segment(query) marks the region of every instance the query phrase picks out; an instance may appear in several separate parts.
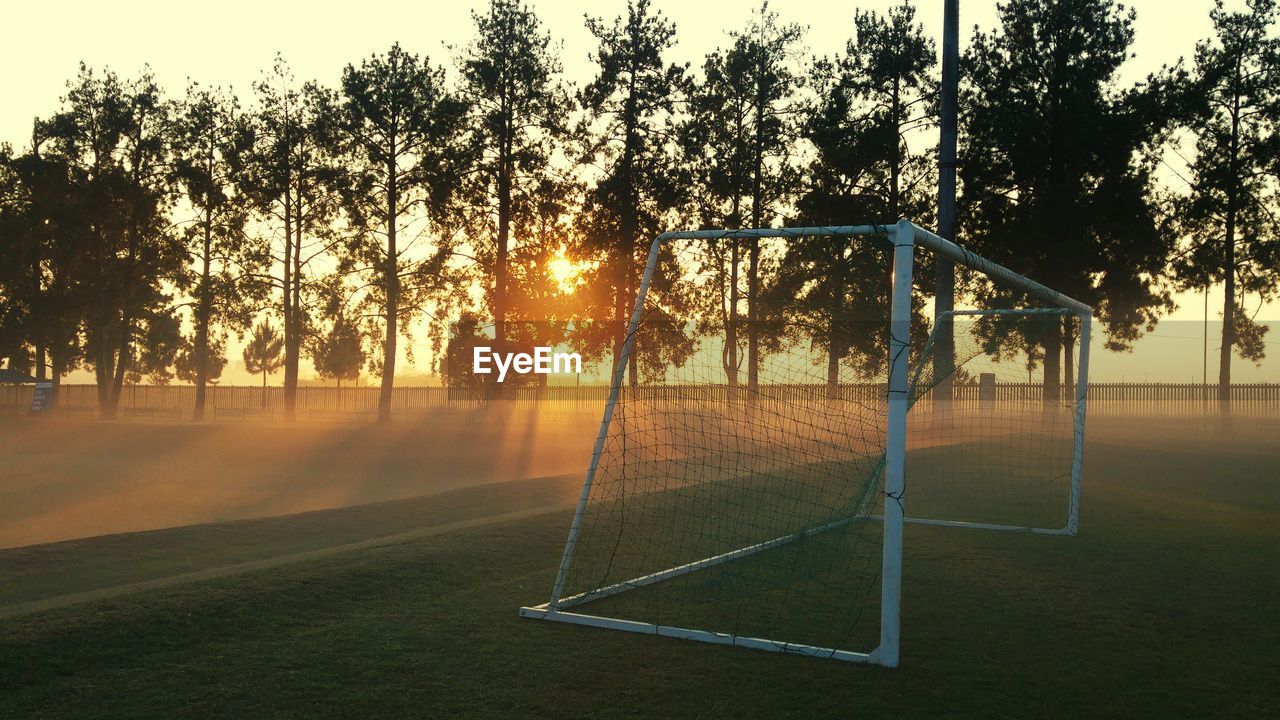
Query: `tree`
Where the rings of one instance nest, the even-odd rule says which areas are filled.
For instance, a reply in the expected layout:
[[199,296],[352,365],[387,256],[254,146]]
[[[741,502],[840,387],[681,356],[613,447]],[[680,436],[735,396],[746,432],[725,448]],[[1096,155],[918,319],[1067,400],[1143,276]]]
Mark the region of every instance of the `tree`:
[[[649,246],[646,241],[662,231],[665,217],[678,206],[680,198],[676,185],[675,157],[669,142],[679,101],[690,89],[686,66],[667,62],[664,57],[674,44],[675,25],[651,8],[649,0],[630,0],[626,14],[611,21],[588,18],[587,26],[599,44],[590,59],[597,64],[597,75],[578,93],[578,101],[587,113],[582,136],[588,141],[583,160],[603,168],[578,218],[583,244],[577,251],[578,260],[602,260],[592,273],[593,292],[581,294],[582,299],[598,300],[583,309],[607,323],[579,327],[580,349],[595,356],[608,341],[617,363]],[[631,383],[637,381],[637,365],[647,348],[637,348],[629,368]]]
[[[197,386],[203,375],[203,382],[208,383],[216,382],[227,365],[226,344],[227,335],[223,334],[209,335],[207,344],[202,351],[196,348],[195,337],[186,337],[181,339],[173,359],[174,372],[178,379]],[[204,419],[201,415],[194,420]],[[199,356],[203,353],[203,359]]]
[[[513,219],[513,244],[508,263],[509,286],[515,291],[510,294],[507,312],[506,335],[509,352],[530,351],[538,346],[555,346],[565,341],[575,326],[580,307],[575,296],[579,287],[565,287],[555,274],[553,264],[565,258],[572,238],[572,200],[580,194],[578,185],[567,181],[549,177],[530,190],[526,202],[518,203]],[[530,377],[542,387],[548,382],[548,375],[537,374]]]
[[[434,246],[424,249],[422,241],[430,237],[434,222],[448,202],[457,182],[457,140],[461,135],[466,106],[444,88],[444,69],[431,67],[427,59],[407,53],[397,43],[384,55],[374,55],[357,66],[348,65],[343,75],[339,123],[352,160],[344,206],[356,233],[347,251],[351,269],[373,275],[366,300],[378,308],[383,320],[379,422],[389,422],[398,338],[428,301],[445,293],[452,287],[444,276],[454,248],[448,236],[436,236]],[[416,234],[402,242],[401,233],[416,222]]]
[[317,372],[321,378],[335,380],[339,389],[343,379],[353,380],[357,378],[365,357],[359,328],[340,314],[335,319],[329,332],[314,339],[311,353]]
[[[852,182],[866,216],[888,224],[904,217],[922,217],[932,206],[929,182],[932,178],[932,156],[910,152],[907,134],[934,123],[937,84],[933,79],[935,47],[915,18],[915,7],[905,2],[884,15],[860,11],[855,14],[855,39],[848,43],[845,56],[836,61],[835,77],[815,77],[815,82],[823,85],[828,105],[808,128],[808,138],[832,151],[845,150],[848,154],[838,157],[831,151],[826,157],[838,163],[837,171]],[[831,141],[848,143],[842,148],[831,148]],[[832,95],[849,95],[847,100]],[[821,68],[815,75],[825,75]]]
[[279,370],[283,364],[282,352],[284,341],[267,317],[255,324],[249,343],[242,350],[242,357],[246,370],[250,373],[262,375],[262,409],[267,407],[267,376]]
[[482,244],[477,253],[483,269],[490,272],[492,280],[487,298],[494,322],[496,347],[504,347],[512,287],[509,267],[515,217],[530,212],[521,206],[537,202],[534,196],[538,188],[553,178],[551,163],[555,141],[564,135],[569,108],[568,97],[556,79],[562,68],[551,47],[551,41],[531,7],[520,0],[491,0],[485,13],[472,12],[478,35],[463,53],[461,64],[461,88],[471,104],[470,156],[475,164],[467,187],[468,201],[473,210],[467,222],[472,237],[481,242],[492,237],[492,244]]
[[[159,385],[167,385],[175,375],[175,371],[184,371],[179,367],[183,349],[183,340],[181,330],[181,318],[175,313],[156,314],[140,326],[138,336],[131,347],[131,354],[125,363],[126,370],[123,382],[134,385],[144,382]],[[186,364],[186,371],[193,370],[192,365]],[[210,354],[220,352],[215,346]]]
[[1264,357],[1266,326],[1257,323],[1246,308],[1245,296],[1257,294],[1260,306],[1280,295],[1280,226],[1274,213],[1276,167],[1280,157],[1280,40],[1269,34],[1277,19],[1275,0],[1251,0],[1243,11],[1227,11],[1219,0],[1210,14],[1215,38],[1197,43],[1193,73],[1184,95],[1190,100],[1189,126],[1195,136],[1195,156],[1189,167],[1192,190],[1182,204],[1180,218],[1189,244],[1173,265],[1179,289],[1206,288],[1219,282],[1224,283],[1223,324],[1220,352],[1219,395],[1225,404],[1230,397],[1232,351],[1256,363]]
[[480,317],[473,311],[464,309],[456,320],[450,324],[449,335],[444,351],[444,360],[441,364],[442,379],[447,387],[477,390],[485,386],[485,378],[474,372],[473,361],[474,348],[479,345],[491,347],[492,341],[483,335]]
[[[32,193],[22,178],[8,145],[0,144],[0,358],[7,358],[9,369],[28,369],[31,358],[26,349],[33,333],[29,323],[34,303],[32,298],[40,283],[40,262],[43,251],[42,239],[37,233],[40,223],[33,223]],[[37,362],[39,375],[43,380],[44,366]]]
[[[985,256],[1093,306],[1106,331],[1110,348],[1124,349],[1173,305],[1162,282],[1171,243],[1152,199],[1153,147],[1159,142],[1167,119],[1152,109],[1149,87],[1116,88],[1116,74],[1133,42],[1133,14],[1111,0],[1012,0],[1000,6],[1000,29],[993,33],[977,33],[966,57],[960,173],[963,186],[960,227],[968,245]],[[1043,350],[1045,399],[1059,398],[1065,345],[1068,377],[1071,358],[1061,325],[1033,333],[1026,322],[1014,328],[1006,342]],[[1021,301],[1003,288],[970,280],[969,292],[987,306],[998,307]]]
[[[932,122],[934,46],[914,18],[915,8],[905,3],[884,16],[859,10],[855,15],[855,38],[848,43],[844,57],[816,62],[809,81],[815,90],[815,102],[806,108],[801,133],[814,149],[813,160],[806,166],[794,222],[801,225],[841,225],[868,221],[890,223],[901,217],[922,217],[932,204],[927,187],[931,174],[931,157],[911,151],[906,138],[911,131]],[[834,392],[841,363],[848,359],[864,378],[877,374],[885,362],[883,330],[888,319],[889,278],[887,252],[867,242],[850,243],[848,239],[802,238],[790,243],[774,286],[767,291],[773,313],[791,317],[813,344],[828,354],[828,384]]]
[[[126,375],[165,373],[173,353],[161,351],[161,339],[171,348],[169,333],[177,326],[171,298],[164,281],[178,276],[184,255],[170,230],[168,212],[172,202],[167,135],[167,108],[152,77],[147,73],[126,84],[110,71],[98,74],[84,66],[69,87],[62,111],[47,125],[52,152],[68,165],[77,196],[78,223],[85,231],[83,252],[76,253],[76,293],[83,305],[86,355],[95,372],[101,417],[114,419]],[[139,346],[141,338],[147,338],[156,344]]]
[[[252,145],[252,135],[233,95],[217,89],[206,89],[192,83],[174,118],[172,131],[175,150],[175,174],[193,216],[184,226],[181,235],[195,265],[180,276],[180,286],[192,294],[193,330],[188,350],[179,355],[191,371],[178,373],[195,385],[194,421],[203,420],[207,381],[221,370],[210,351],[214,345],[225,347],[227,330],[240,331],[248,325],[257,300],[264,300],[270,289],[265,279],[270,263],[269,249],[250,242],[245,230],[249,209],[245,195],[239,191],[242,170]],[[225,350],[218,359],[225,365]]]
[[[780,25],[766,1],[744,31],[736,34],[730,50],[709,54],[703,66],[705,81],[690,99],[691,117],[682,132],[687,164],[693,169],[698,186],[692,203],[703,224],[718,227],[762,227],[774,223],[789,189],[794,185],[795,168],[790,155],[799,128],[794,120],[797,91],[803,82],[793,57],[802,32],[797,24]],[[756,391],[761,353],[761,331],[765,321],[760,294],[766,269],[761,262],[761,243],[757,237],[746,240],[747,364],[748,388]],[[726,298],[716,306],[723,309],[726,337],[725,371],[731,385],[737,383],[740,281],[741,241],[731,239],[727,253],[719,246],[709,248],[718,261],[728,259],[728,267],[718,270],[727,280],[716,285],[725,289]]]
[[33,360],[36,378],[52,377],[53,400],[56,404],[62,376],[77,365],[84,353],[81,332],[84,307],[76,278],[90,231],[78,206],[83,195],[67,161],[48,151],[48,122],[34,121],[29,151],[15,157],[8,148],[0,148],[0,268],[0,353],[9,354],[11,367],[20,367]]
[[258,106],[253,118],[254,141],[245,164],[241,189],[277,239],[279,250],[273,250],[272,262],[279,262],[281,275],[265,278],[280,291],[284,339],[284,419],[295,420],[299,361],[303,341],[310,329],[310,310],[316,298],[315,284],[316,262],[329,254],[338,241],[334,221],[341,205],[338,189],[341,174],[332,161],[336,152],[331,103],[327,102],[324,91],[313,83],[298,84],[286,62],[278,55],[273,66],[255,86]]

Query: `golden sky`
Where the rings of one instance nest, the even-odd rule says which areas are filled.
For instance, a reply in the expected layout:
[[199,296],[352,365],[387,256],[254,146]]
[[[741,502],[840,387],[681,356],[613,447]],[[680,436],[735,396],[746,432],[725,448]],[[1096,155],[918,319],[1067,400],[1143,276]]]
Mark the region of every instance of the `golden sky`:
[[[164,88],[176,97],[190,78],[205,84],[231,86],[245,99],[251,95],[251,84],[279,50],[290,61],[298,77],[334,84],[343,66],[397,42],[446,66],[451,62],[447,46],[464,46],[472,37],[471,11],[485,6],[481,0],[363,0],[359,1],[230,0],[201,4],[156,0],[63,0],[54,3],[10,2],[0,11],[7,33],[0,50],[0,139],[20,148],[26,144],[32,117],[52,113],[79,61],[109,67],[128,77],[148,63]],[[1210,33],[1208,14],[1213,0],[1133,0],[1125,4],[1137,10],[1135,53],[1124,69],[1124,80],[1132,81],[1192,53],[1195,41]],[[727,43],[727,32],[743,26],[757,3],[745,0],[652,0],[652,5],[677,24],[677,44],[669,59],[697,64],[708,51]],[[1180,296],[1180,309],[1160,332],[1169,340],[1144,342],[1156,365],[1118,357],[1112,372],[1100,357],[1098,371],[1138,380],[1146,367],[1166,366],[1158,375],[1180,380],[1200,377],[1200,321],[1203,316],[1203,296]],[[533,4],[554,37],[562,43],[566,79],[577,84],[589,80],[593,69],[586,55],[595,45],[583,22],[584,15],[612,17],[625,11],[625,0],[534,0]],[[770,5],[785,20],[806,26],[805,42],[810,55],[829,55],[840,51],[851,34],[854,9],[885,11],[898,0],[776,0]],[[989,30],[996,21],[995,1],[961,0],[962,47],[968,44],[974,24]],[[918,18],[936,38],[942,22],[942,0],[917,0]],[[1280,380],[1280,363],[1273,359],[1261,371],[1237,361],[1241,380]],[[244,372],[236,344],[223,382],[252,382]],[[1221,290],[1210,296],[1210,313],[1221,306]],[[1280,330],[1271,337],[1274,354],[1280,355]],[[1280,318],[1280,309],[1272,307],[1262,312],[1266,318]],[[1169,344],[1179,348],[1170,361]],[[1172,340],[1193,335],[1196,342]],[[933,218],[918,218],[929,226]]]

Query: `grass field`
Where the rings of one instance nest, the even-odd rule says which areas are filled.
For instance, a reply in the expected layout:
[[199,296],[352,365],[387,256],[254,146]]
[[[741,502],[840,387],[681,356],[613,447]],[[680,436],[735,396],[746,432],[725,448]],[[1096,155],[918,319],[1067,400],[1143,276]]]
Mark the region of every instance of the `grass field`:
[[[1012,535],[919,526],[906,528],[902,667],[888,670],[517,619],[516,607],[546,599],[580,479],[551,456],[531,459],[513,478],[487,467],[474,474],[433,458],[429,428],[235,429],[214,440],[166,426],[92,424],[36,442],[24,420],[5,427],[0,516],[23,519],[29,537],[76,537],[72,517],[120,510],[103,524],[143,531],[0,550],[0,717],[733,717],[1229,717],[1276,717],[1280,709],[1280,432],[1263,420],[1225,438],[1188,425],[1118,419],[1092,424],[1079,538]],[[156,432],[170,433],[166,460],[120,448],[156,443]],[[267,447],[251,462],[226,453],[250,442],[249,432]],[[134,477],[143,478],[130,507],[110,499]],[[213,486],[224,476],[235,488],[190,492],[192,477]],[[330,489],[319,508],[305,506],[308,488]],[[288,440],[328,454],[299,461]],[[144,499],[154,494],[168,515],[149,518]],[[515,442],[490,451],[531,457]],[[523,427],[518,437],[559,437]],[[197,525],[176,510],[189,506]]]

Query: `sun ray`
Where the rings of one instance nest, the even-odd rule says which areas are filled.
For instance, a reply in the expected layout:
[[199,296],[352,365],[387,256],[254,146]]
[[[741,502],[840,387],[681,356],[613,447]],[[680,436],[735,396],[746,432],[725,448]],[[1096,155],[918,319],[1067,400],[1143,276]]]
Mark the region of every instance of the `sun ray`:
[[573,293],[585,282],[584,273],[596,266],[596,262],[580,262],[572,260],[567,255],[563,245],[547,263],[547,271],[550,278],[555,284],[561,293],[568,295]]

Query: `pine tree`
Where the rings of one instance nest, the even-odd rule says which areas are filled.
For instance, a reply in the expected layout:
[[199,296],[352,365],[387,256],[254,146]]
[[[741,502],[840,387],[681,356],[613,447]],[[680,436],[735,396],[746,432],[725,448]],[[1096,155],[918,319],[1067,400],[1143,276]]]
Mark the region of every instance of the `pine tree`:
[[342,315],[338,315],[327,333],[314,339],[311,354],[317,372],[321,378],[335,380],[340,389],[342,380],[354,380],[358,378],[360,369],[365,359],[362,338],[358,327]]
[[1280,230],[1274,216],[1275,182],[1280,164],[1280,41],[1271,32],[1278,19],[1275,0],[1252,0],[1242,11],[1228,11],[1220,0],[1210,13],[1215,36],[1196,45],[1193,73],[1184,93],[1189,102],[1189,126],[1195,137],[1195,154],[1190,166],[1191,191],[1182,204],[1180,218],[1189,243],[1173,266],[1181,289],[1204,288],[1219,282],[1224,283],[1223,324],[1220,352],[1219,395],[1225,405],[1230,396],[1232,353],[1259,363],[1264,357],[1267,327],[1254,321],[1245,304],[1246,295],[1257,295],[1259,306],[1280,296]]
[[242,350],[242,359],[246,369],[250,374],[262,374],[262,409],[267,408],[267,376],[279,370],[283,364],[282,352],[284,340],[267,317],[255,324],[248,344]]
[[[648,251],[648,241],[663,230],[670,212],[679,205],[677,159],[668,141],[674,125],[679,101],[691,90],[686,66],[667,62],[664,57],[674,45],[675,25],[651,8],[649,0],[632,0],[625,14],[608,22],[588,17],[587,26],[598,43],[591,57],[597,68],[596,75],[577,95],[586,115],[583,135],[587,144],[583,160],[603,169],[587,197],[578,222],[583,244],[577,255],[599,262],[590,279],[592,291],[581,296],[594,301],[586,312],[607,322],[598,327],[582,327],[580,347],[592,355],[601,354],[609,342],[616,364]],[[636,382],[639,363],[666,365],[657,354],[661,346],[644,342],[631,357],[630,380]]]
[[279,291],[284,341],[284,420],[295,420],[300,353],[310,325],[310,312],[315,301],[316,260],[327,257],[339,238],[335,237],[336,220],[341,203],[338,192],[340,173],[334,162],[336,140],[333,131],[332,106],[316,83],[298,83],[284,59],[278,55],[272,67],[255,86],[257,106],[252,119],[254,142],[244,163],[241,189],[269,230],[278,234],[278,248],[272,248],[270,262],[279,264],[279,275],[270,274],[268,281]]
[[[406,52],[397,43],[384,55],[375,55],[344,70],[338,123],[351,165],[344,193],[346,215],[356,232],[348,246],[344,267],[361,269],[371,277],[366,302],[376,307],[382,318],[381,385],[378,410],[378,422],[389,422],[398,339],[429,300],[449,290],[451,285],[442,277],[453,250],[448,238],[437,235],[433,248],[414,249],[415,239],[428,236],[457,184],[457,144],[463,128],[465,105],[444,88],[444,69],[430,67],[428,60]],[[425,220],[428,225],[415,228],[416,234],[402,241],[401,235],[408,223]]]
[[[964,60],[960,168],[963,189],[959,224],[963,241],[981,254],[1095,307],[1113,349],[1126,347],[1173,305],[1163,283],[1170,242],[1152,197],[1153,148],[1167,119],[1146,111],[1151,105],[1146,87],[1118,88],[1116,76],[1132,45],[1134,14],[1111,0],[1012,0],[1000,7],[1000,28],[992,33],[977,33]],[[1060,396],[1064,354],[1072,361],[1061,325],[1032,333],[1022,326],[1001,328],[1007,341],[1044,360],[1044,396],[1051,402]],[[1006,306],[1021,299],[1008,297],[997,287],[971,284],[970,290],[987,306]]]
[[[814,147],[813,161],[807,164],[793,222],[802,225],[839,225],[869,222],[891,223],[900,217],[923,218],[933,203],[929,193],[933,157],[910,151],[907,134],[933,122],[934,96],[934,46],[915,19],[915,8],[905,3],[884,15],[860,11],[855,14],[855,38],[848,43],[844,56],[816,61],[809,78],[816,97],[805,113],[802,135]],[[850,362],[864,378],[878,374],[886,359],[882,350],[890,289],[886,249],[863,242],[851,244],[848,239],[806,238],[790,244],[780,272],[767,294],[778,299],[766,304],[795,317],[815,347],[823,349],[828,355],[828,384],[834,392],[842,362]]]
[[239,191],[243,162],[252,143],[252,134],[234,96],[222,90],[202,88],[192,83],[177,111],[171,131],[175,152],[175,174],[193,215],[189,222],[184,223],[181,236],[195,264],[180,276],[180,287],[192,294],[192,334],[181,354],[180,377],[195,384],[194,422],[203,420],[207,381],[219,376],[226,354],[211,352],[216,345],[225,348],[227,331],[240,332],[248,325],[255,303],[266,298],[270,286],[261,280],[269,268],[269,251],[252,242],[245,231],[249,210],[245,195]]
[[537,202],[536,190],[545,183],[559,179],[552,163],[557,144],[567,131],[568,96],[558,80],[562,67],[551,40],[530,5],[520,0],[492,0],[485,11],[472,13],[478,35],[461,55],[461,89],[471,104],[469,155],[474,164],[466,189],[469,208],[465,221],[470,235],[479,245],[477,252],[483,271],[489,275],[487,300],[494,322],[496,347],[503,347],[507,341],[506,323],[512,303],[510,295],[521,291],[512,284],[510,261],[516,234],[512,226],[518,216],[530,216],[529,204]]
[[[778,18],[764,2],[745,30],[736,34],[729,50],[708,55],[703,67],[704,81],[690,99],[691,117],[682,132],[686,163],[692,168],[696,184],[692,204],[702,223],[714,227],[766,227],[776,222],[791,189],[795,186],[795,168],[791,153],[799,129],[795,119],[802,78],[794,55],[802,34],[799,25],[778,23]],[[761,333],[766,323],[761,294],[767,268],[762,265],[759,238],[727,242],[728,248],[712,247],[708,250],[729,263],[717,271],[725,276],[723,301],[715,304],[723,309],[726,341],[725,369],[730,384],[737,383],[741,274],[746,274],[747,386],[754,391],[757,385],[761,354]],[[744,272],[739,266],[745,253],[747,265]]]
[[77,198],[72,205],[81,216],[76,223],[87,232],[72,273],[83,312],[86,358],[94,368],[101,418],[114,419],[126,377],[166,376],[177,346],[178,324],[166,282],[178,276],[184,256],[170,229],[169,212],[174,197],[168,170],[170,151],[167,134],[169,108],[153,78],[146,73],[126,83],[109,71],[97,73],[83,65],[77,78],[70,83],[63,110],[48,123],[49,153],[67,164]]

